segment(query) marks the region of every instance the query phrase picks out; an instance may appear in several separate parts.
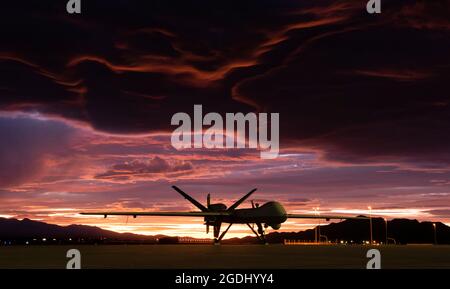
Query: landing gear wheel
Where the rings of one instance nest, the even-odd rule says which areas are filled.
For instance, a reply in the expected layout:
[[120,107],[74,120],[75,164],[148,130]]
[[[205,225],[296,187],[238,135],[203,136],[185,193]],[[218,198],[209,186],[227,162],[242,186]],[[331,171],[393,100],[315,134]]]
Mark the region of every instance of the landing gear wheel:
[[268,242],[266,241],[265,234],[264,230],[260,222],[256,224],[258,226],[258,230],[256,232],[255,230],[248,222],[247,224],[248,226],[252,231],[258,238],[261,242],[263,244],[268,245]]

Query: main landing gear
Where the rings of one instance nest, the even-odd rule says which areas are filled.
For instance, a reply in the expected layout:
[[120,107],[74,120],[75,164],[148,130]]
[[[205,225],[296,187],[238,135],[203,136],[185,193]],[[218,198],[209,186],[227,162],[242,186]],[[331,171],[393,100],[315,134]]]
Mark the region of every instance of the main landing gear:
[[259,230],[255,231],[254,227],[247,223],[248,226],[252,231],[258,238],[261,242],[261,243],[266,245],[268,244],[265,236],[265,232],[263,227],[261,223],[256,223],[258,229]]
[[[220,245],[220,242],[224,237],[232,225],[232,223],[229,224],[225,231],[223,231],[220,235],[221,223],[217,223],[213,225],[214,233],[214,245]],[[256,223],[257,229],[256,231],[253,226],[251,224],[247,223],[248,226],[261,242],[261,243],[266,245],[268,244],[265,235],[265,231],[263,225],[260,223]]]

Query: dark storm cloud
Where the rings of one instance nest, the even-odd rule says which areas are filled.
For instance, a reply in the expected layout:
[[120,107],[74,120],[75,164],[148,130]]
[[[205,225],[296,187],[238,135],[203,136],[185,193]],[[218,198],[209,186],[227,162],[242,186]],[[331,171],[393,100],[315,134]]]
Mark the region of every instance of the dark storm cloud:
[[10,1],[2,7],[7,12],[0,21],[2,32],[0,48],[0,108],[4,110],[33,110],[87,122],[98,130],[123,133],[130,133],[168,130],[172,113],[180,111],[191,112],[194,104],[203,104],[206,111],[228,112],[264,110],[281,114],[281,145],[294,141],[301,145],[321,149],[327,159],[345,162],[398,161],[414,162],[426,167],[445,167],[450,161],[448,154],[450,119],[448,85],[450,72],[449,1],[390,1],[384,4],[381,15],[368,15],[365,11],[365,1],[254,1],[238,2],[231,1],[84,1],[82,15],[67,15],[62,1]]

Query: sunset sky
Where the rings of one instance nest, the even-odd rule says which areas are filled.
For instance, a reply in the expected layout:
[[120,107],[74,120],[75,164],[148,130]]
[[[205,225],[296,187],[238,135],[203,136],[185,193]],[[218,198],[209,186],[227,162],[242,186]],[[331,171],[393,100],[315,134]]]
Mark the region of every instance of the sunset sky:
[[[0,217],[27,218],[63,225],[74,224],[92,225],[121,232],[206,237],[202,218],[162,217],[143,217],[137,218],[80,216],[78,212],[92,210],[131,211],[187,211],[196,209],[169,187],[175,184],[205,204],[207,193],[211,193],[212,201],[229,205],[253,188],[259,189],[251,198],[259,203],[273,199],[282,202],[289,213],[313,213],[313,208],[319,207],[321,213],[368,214],[368,206],[372,206],[372,214],[392,218],[412,218],[450,223],[450,4],[446,1],[383,0],[382,14],[368,15],[363,0],[331,1],[320,0],[304,1],[253,0],[238,3],[234,1],[105,1],[95,0],[83,1],[82,15],[67,15],[64,1],[41,1],[10,1],[2,4],[0,55]],[[169,137],[175,127],[170,125],[172,115],[178,111],[193,115],[193,104],[201,104],[205,113],[280,112],[280,154],[277,159],[262,160],[257,149],[173,149]],[[319,221],[289,220],[282,226],[281,231],[299,231],[316,225]],[[235,225],[226,237],[250,235],[248,228]],[[251,206],[248,200],[242,207]]]

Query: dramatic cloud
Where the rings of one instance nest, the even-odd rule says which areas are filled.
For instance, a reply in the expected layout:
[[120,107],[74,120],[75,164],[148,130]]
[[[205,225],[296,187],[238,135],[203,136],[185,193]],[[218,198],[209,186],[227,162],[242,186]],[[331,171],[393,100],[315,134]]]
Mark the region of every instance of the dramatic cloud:
[[104,173],[100,174],[95,177],[100,178],[117,178],[119,179],[128,178],[131,176],[145,177],[146,176],[156,174],[161,174],[165,176],[170,176],[171,173],[177,173],[190,171],[194,168],[190,162],[184,162],[176,161],[171,163],[159,157],[154,158],[149,160],[144,161],[136,160],[129,162],[122,163],[113,165],[112,169]]
[[59,122],[40,120],[32,120],[28,118],[6,118],[0,116],[0,188],[11,186],[27,181],[33,180],[35,177],[44,175],[46,170],[52,166],[52,159],[57,158],[64,157],[68,152],[70,136],[73,129]]
[[[432,155],[446,149],[450,144],[447,138],[442,138],[444,128],[449,127],[448,96],[445,92],[449,74],[449,21],[444,12],[449,10],[447,1],[399,1],[384,3],[382,15],[365,14],[365,3],[360,1],[324,1],[248,1],[244,4],[203,1],[188,4],[181,1],[161,1],[146,3],[140,1],[114,2],[105,7],[103,1],[90,1],[84,5],[85,13],[80,17],[66,14],[58,1],[51,1],[46,5],[31,4],[26,7],[13,2],[5,4],[9,13],[2,18],[2,27],[13,27],[2,33],[1,57],[0,107],[5,110],[38,111],[88,123],[98,130],[123,134],[165,131],[170,130],[170,116],[179,111],[190,112],[194,104],[202,103],[206,111],[229,112],[263,110],[281,113],[282,147],[294,141],[304,141],[322,149],[333,148],[333,153],[323,154],[331,159],[344,157],[336,156],[363,147],[369,152],[362,158],[374,158],[373,149],[394,159],[399,151],[409,152],[420,147],[420,157],[441,158]],[[406,135],[391,133],[410,131],[412,126],[419,128]],[[18,37],[30,34],[31,26],[34,37]]]

